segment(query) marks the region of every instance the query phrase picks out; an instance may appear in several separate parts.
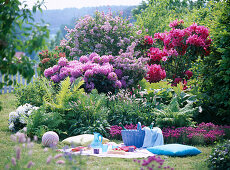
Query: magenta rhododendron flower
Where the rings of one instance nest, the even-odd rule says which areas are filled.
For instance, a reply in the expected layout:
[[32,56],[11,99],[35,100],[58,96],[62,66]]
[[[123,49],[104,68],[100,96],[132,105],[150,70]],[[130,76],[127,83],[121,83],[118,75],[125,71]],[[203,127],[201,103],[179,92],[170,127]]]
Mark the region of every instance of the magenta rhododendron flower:
[[166,73],[164,69],[162,69],[160,65],[154,64],[155,65],[151,65],[149,66],[148,64],[148,69],[147,76],[145,77],[147,81],[149,81],[151,83],[155,82],[159,82],[159,81],[164,79],[166,77]]
[[189,37],[188,38],[186,41],[186,44],[190,44],[191,45],[204,47],[205,45],[204,39],[203,39],[197,35],[195,34],[193,35],[192,35]]
[[152,36],[145,36],[144,39],[145,39],[145,43],[150,44],[150,45],[153,44],[153,40]]
[[193,75],[192,71],[188,70],[184,73],[187,75],[188,79],[190,79]]
[[168,56],[168,54],[166,50],[161,51],[159,48],[157,48],[151,47],[149,52],[147,54],[150,58],[151,60],[155,61],[159,61],[163,58],[161,57]]
[[177,19],[175,20],[168,25],[172,28],[175,28],[180,25],[184,23],[184,21],[182,20],[178,21]]

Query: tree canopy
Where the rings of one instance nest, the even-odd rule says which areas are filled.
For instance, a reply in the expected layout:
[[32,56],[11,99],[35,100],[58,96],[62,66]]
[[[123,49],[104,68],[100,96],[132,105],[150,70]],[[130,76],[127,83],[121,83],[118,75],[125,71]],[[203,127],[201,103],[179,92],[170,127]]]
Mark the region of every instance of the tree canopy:
[[[34,74],[33,63],[27,56],[33,54],[31,53],[36,52],[46,45],[45,38],[49,38],[49,31],[46,24],[42,23],[34,23],[33,13],[34,13],[38,10],[42,11],[41,7],[43,2],[38,0],[36,4],[35,3],[31,11],[26,3],[22,3],[18,0],[1,0],[0,3],[0,72],[4,77],[4,81],[0,80],[0,89],[5,85],[11,85],[13,82],[9,79],[9,75],[15,75],[18,71],[25,79],[30,80]],[[23,55],[16,57],[14,53],[18,51],[22,52],[26,55]]]

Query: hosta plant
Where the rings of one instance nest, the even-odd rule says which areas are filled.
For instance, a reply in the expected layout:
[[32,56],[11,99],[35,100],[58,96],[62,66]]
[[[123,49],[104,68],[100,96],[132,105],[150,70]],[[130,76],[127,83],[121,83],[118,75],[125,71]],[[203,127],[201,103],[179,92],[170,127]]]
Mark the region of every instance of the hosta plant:
[[193,108],[193,102],[188,102],[184,107],[180,107],[179,103],[178,102],[178,97],[176,96],[174,96],[169,104],[167,105],[162,104],[160,109],[154,109],[153,112],[155,114],[156,118],[156,125],[160,127],[172,126],[176,127],[189,126],[193,124],[192,118],[193,114],[197,112],[198,110],[198,108]]

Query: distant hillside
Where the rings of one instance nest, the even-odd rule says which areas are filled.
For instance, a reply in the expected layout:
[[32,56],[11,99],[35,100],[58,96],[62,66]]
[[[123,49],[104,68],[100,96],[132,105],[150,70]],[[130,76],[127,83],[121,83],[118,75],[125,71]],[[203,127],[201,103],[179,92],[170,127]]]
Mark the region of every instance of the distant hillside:
[[109,6],[111,7],[106,6],[102,6],[100,7],[86,7],[78,9],[76,8],[68,8],[61,10],[43,10],[43,13],[38,12],[34,15],[35,21],[40,22],[40,21],[42,18],[45,22],[50,24],[50,28],[49,26],[51,36],[55,34],[59,30],[61,25],[71,25],[75,24],[70,22],[74,22],[75,19],[78,19],[86,15],[94,15],[94,13],[96,10],[101,11],[105,11],[103,12],[107,13],[110,7],[111,11],[116,13],[119,11],[123,11],[124,15],[124,17],[127,17],[132,16],[132,12],[131,14],[132,9],[136,7],[137,6]]

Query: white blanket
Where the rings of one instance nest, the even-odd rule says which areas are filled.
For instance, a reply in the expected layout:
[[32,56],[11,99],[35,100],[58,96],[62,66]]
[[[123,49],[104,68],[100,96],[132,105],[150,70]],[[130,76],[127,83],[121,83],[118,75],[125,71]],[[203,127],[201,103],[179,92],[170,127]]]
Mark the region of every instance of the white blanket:
[[162,131],[160,128],[156,127],[155,127],[152,129],[148,128],[150,127],[145,127],[141,130],[145,130],[145,136],[143,144],[143,146],[141,147],[146,148],[160,145],[164,145],[164,141]]
[[92,150],[82,151],[76,152],[72,152],[71,149],[64,149],[66,150],[60,149],[59,151],[63,152],[67,152],[73,154],[80,155],[78,154],[84,155],[102,157],[108,157],[125,158],[146,158],[150,156],[154,156],[154,154],[145,149],[137,149],[133,152],[125,152],[125,154],[124,155],[120,154],[109,154],[106,152],[98,154],[94,154],[93,155]]

